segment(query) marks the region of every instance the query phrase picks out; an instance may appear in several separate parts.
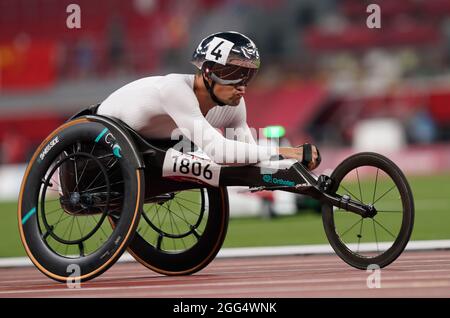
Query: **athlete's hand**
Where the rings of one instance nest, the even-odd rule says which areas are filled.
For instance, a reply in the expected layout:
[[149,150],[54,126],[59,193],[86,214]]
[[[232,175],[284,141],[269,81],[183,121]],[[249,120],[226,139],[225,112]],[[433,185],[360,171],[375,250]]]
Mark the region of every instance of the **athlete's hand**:
[[289,147],[279,147],[279,153],[283,158],[296,159],[304,165],[310,170],[313,170],[319,166],[321,159],[319,151],[315,145],[304,144],[293,148]]

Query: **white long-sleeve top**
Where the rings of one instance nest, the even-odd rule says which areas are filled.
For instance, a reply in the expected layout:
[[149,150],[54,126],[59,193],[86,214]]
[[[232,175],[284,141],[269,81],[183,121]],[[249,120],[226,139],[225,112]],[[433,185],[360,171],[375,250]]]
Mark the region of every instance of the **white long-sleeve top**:
[[[162,139],[166,138],[179,139],[180,132],[206,153],[214,162],[223,164],[242,163],[254,163],[265,160],[278,153],[277,147],[257,145],[246,121],[246,109],[244,97],[237,106],[214,106],[204,117],[200,109],[199,103],[193,90],[194,86],[194,75],[186,74],[170,74],[165,76],[146,77],[132,82],[120,88],[114,92],[102,102],[98,110],[98,114],[115,117],[123,121],[143,136],[150,139]],[[226,138],[215,128],[226,128],[228,134],[230,127],[235,129],[235,140]]]

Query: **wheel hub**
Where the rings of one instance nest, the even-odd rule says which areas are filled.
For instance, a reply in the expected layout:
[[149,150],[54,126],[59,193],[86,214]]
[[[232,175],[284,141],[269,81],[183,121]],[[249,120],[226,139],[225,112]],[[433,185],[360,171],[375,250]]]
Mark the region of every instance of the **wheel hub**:
[[367,215],[366,217],[372,218],[376,216],[377,215],[377,211],[374,205],[370,204],[366,206]]
[[78,192],[74,192],[70,194],[70,196],[69,200],[71,205],[75,205],[79,204],[80,200],[80,194]]
[[105,206],[109,196],[96,193],[85,193],[73,192],[66,196],[60,196],[60,203],[66,213],[73,215],[91,215],[103,213],[103,207]]

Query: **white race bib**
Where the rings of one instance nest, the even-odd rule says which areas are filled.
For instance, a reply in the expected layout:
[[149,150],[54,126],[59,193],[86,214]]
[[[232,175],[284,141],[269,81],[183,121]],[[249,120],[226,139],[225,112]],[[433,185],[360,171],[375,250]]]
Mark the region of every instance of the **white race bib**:
[[218,186],[220,176],[221,166],[212,161],[191,155],[182,153],[171,148],[166,153],[163,166],[162,176],[177,179],[184,179],[192,181],[199,181],[214,186]]

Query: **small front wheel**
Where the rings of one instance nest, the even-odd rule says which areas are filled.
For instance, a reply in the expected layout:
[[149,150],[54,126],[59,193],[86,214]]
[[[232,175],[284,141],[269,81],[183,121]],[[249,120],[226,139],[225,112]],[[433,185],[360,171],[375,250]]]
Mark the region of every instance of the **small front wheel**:
[[414,220],[414,204],[412,192],[406,178],[399,168],[390,159],[375,153],[359,153],[346,159],[335,169],[330,177],[333,183],[329,194],[337,194],[343,197],[345,196],[366,205],[373,205],[377,212],[375,216],[364,218],[357,214],[326,204],[322,204],[322,214],[324,230],[331,245],[339,257],[353,267],[366,270],[369,265],[375,265],[381,268],[386,266],[396,260],[406,247],[412,232]]

